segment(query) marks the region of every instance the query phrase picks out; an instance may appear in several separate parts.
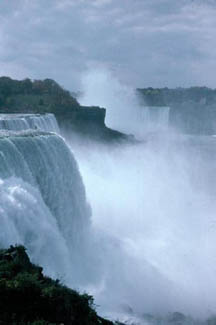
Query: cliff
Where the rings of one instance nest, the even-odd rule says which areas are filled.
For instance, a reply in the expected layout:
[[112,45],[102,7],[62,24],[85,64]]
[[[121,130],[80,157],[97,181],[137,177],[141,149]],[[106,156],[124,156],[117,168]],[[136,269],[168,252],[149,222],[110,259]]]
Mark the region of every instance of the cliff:
[[126,135],[106,127],[105,120],[106,110],[103,108],[92,106],[86,107],[79,104],[75,97],[68,91],[64,89],[53,80],[49,79],[32,81],[29,79],[19,81],[6,77],[0,77],[0,113],[53,113],[56,117],[61,129],[63,133],[67,135],[70,130],[81,136],[87,136],[92,139],[106,142],[115,141],[126,141],[131,138]]

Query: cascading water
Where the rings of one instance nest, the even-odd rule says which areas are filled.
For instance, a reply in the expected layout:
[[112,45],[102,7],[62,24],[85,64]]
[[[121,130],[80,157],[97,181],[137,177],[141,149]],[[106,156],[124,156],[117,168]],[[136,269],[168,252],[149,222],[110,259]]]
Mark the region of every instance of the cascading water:
[[169,126],[169,114],[170,108],[166,106],[159,106],[155,107],[151,106],[151,107],[146,106],[142,106],[140,110],[141,114],[141,120],[143,123],[143,128],[144,132],[150,132],[167,131]]
[[[107,307],[111,309],[116,305],[130,301],[128,294],[128,286],[134,291],[133,284],[129,284],[128,272],[132,272],[131,266],[137,264],[133,258],[125,258],[124,250],[117,239],[111,238],[104,233],[99,234],[96,229],[90,230],[90,210],[86,201],[84,188],[75,159],[62,138],[54,134],[33,130],[21,131],[23,132],[1,131],[0,138],[0,212],[1,224],[0,247],[6,247],[12,244],[22,244],[26,246],[33,262],[41,264],[47,273],[53,276],[60,276],[68,284],[74,287],[78,286],[96,294],[97,301],[105,304],[104,311]],[[140,290],[152,292],[156,289],[146,282],[152,283],[152,276],[160,287],[168,290],[169,285],[167,280],[163,279],[163,286],[159,280],[161,277],[151,264],[143,263],[147,279],[142,286],[140,282]],[[122,267],[116,262],[120,259],[127,268]],[[162,304],[160,298],[155,300],[158,307]],[[121,271],[121,282],[115,281]],[[120,290],[120,295],[115,291]]]
[[74,273],[71,274],[72,262],[76,256],[76,249],[80,249],[85,238],[89,225],[90,210],[86,200],[84,187],[79,172],[77,164],[70,150],[62,138],[54,134],[36,131],[26,131],[17,133],[8,132],[0,134],[0,207],[1,226],[0,247],[6,247],[10,244],[21,243],[27,247],[33,260],[43,265],[49,274],[62,274],[69,283],[72,276],[76,279]]
[[[95,296],[97,304],[101,305],[100,312],[106,315],[119,316],[119,312],[128,315],[138,315],[140,324],[169,324],[169,320],[159,316],[176,310],[196,315],[211,313],[214,309],[215,286],[214,281],[214,256],[215,230],[209,231],[209,224],[214,225],[215,202],[211,199],[215,194],[215,186],[209,184],[209,175],[215,175],[214,163],[209,166],[210,157],[214,157],[215,140],[204,139],[178,138],[170,142],[162,141],[135,145],[118,148],[118,155],[115,148],[95,147],[82,149],[74,147],[93,210],[93,222],[90,228],[90,209],[86,202],[85,191],[76,162],[63,139],[55,134],[33,130],[13,132],[7,130],[0,133],[0,247],[20,243],[26,246],[33,262],[41,264],[49,275],[61,278],[67,284],[73,287],[84,288]],[[198,324],[187,317],[183,324]],[[144,316],[148,311],[155,316]],[[208,281],[204,283],[205,274]],[[174,317],[172,324],[176,324]]]
[[46,114],[42,114],[44,115],[38,114],[0,114],[0,130],[6,130],[19,131],[31,129],[36,129],[48,132],[52,132],[59,133],[59,128],[56,120],[54,115],[50,113]]
[[[20,179],[16,177],[12,177],[4,180],[0,180],[0,221],[1,225],[0,240],[0,247],[9,247],[10,245],[21,244],[26,246],[33,262],[43,265],[45,272],[55,277],[61,274],[69,273],[70,265],[70,253],[67,244],[58,227],[56,220],[51,213],[49,208],[45,204],[43,199],[38,189]],[[67,277],[66,280],[70,281]]]

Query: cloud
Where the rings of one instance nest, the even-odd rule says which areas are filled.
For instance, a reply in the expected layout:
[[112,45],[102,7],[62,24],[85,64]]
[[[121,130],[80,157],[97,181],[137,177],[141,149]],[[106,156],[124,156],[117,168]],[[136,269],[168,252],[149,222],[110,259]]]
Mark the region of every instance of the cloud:
[[213,72],[216,67],[215,59],[216,51],[216,23],[215,18],[216,10],[215,1],[187,0],[178,1],[174,0],[116,0],[49,0],[45,1],[39,0],[18,0],[14,2],[0,2],[0,75],[5,74],[18,78],[53,78],[69,89],[74,90],[80,88],[80,75],[90,67],[98,66],[107,67],[123,81],[136,87],[155,86],[178,86],[205,85],[214,87],[214,77]]

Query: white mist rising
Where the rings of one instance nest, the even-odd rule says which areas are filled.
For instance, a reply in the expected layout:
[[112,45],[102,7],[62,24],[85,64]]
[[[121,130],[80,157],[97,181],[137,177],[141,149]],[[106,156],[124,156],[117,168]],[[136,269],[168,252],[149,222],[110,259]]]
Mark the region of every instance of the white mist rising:
[[[135,144],[103,145],[84,141],[78,144],[74,141],[72,146],[76,161],[65,143],[59,136],[34,130],[24,132],[3,132],[0,138],[0,215],[1,223],[0,247],[6,247],[10,244],[20,243],[25,245],[33,261],[43,266],[46,273],[59,277],[68,285],[92,293],[96,299],[99,312],[104,315],[110,315],[116,319],[119,314],[136,316],[141,319],[140,324],[146,324],[142,317],[143,313],[150,313],[155,316],[177,311],[192,315],[197,318],[215,313],[216,288],[215,279],[216,256],[215,252],[216,238],[215,198],[216,190],[216,150],[216,139],[212,137],[181,136],[167,133],[149,137],[144,143]],[[124,105],[127,112],[133,114],[130,103],[125,100]],[[122,127],[126,130],[130,119],[121,119]],[[92,211],[91,222],[89,206],[86,201],[85,189]],[[135,120],[131,118],[132,123],[131,127],[136,130]],[[165,319],[154,324],[167,324]],[[17,130],[17,121],[11,124]],[[76,159],[78,162],[83,181],[80,176]],[[111,115],[114,111],[109,101]],[[95,97],[98,91],[94,90]]]
[[[175,144],[171,143],[163,148],[162,142],[159,148],[152,143],[147,146],[143,145],[110,149],[93,147],[83,152],[75,151],[92,208],[93,225],[96,232],[108,236],[111,242],[116,240],[121,243],[121,249],[111,245],[104,258],[107,266],[103,289],[99,295],[100,305],[112,304],[114,308],[117,304],[126,303],[137,313],[151,312],[157,314],[176,310],[198,316],[214,312],[215,308],[216,288],[214,277],[215,254],[213,248],[216,244],[214,227],[215,221],[214,212],[216,208],[216,204],[212,196],[213,189],[208,189],[208,174],[215,171],[207,162],[202,162],[202,167],[194,166],[195,160],[190,152],[190,145],[182,153],[176,150]],[[203,187],[199,181],[199,177],[203,179]]]
[[133,134],[138,139],[143,139],[148,133],[163,132],[167,132],[169,116],[169,107],[156,107],[152,110],[147,106],[141,105],[141,102],[136,91],[131,87],[121,83],[108,69],[98,69],[96,70],[90,70],[82,76],[82,96],[80,96],[79,100],[82,105],[97,105],[106,108],[106,118],[105,122],[108,127],[118,130],[127,134]]
[[[117,305],[130,306],[135,313],[139,315],[145,312],[150,312],[156,314],[178,311],[198,317],[215,313],[216,286],[215,281],[215,268],[216,256],[214,249],[216,242],[216,220],[215,216],[216,204],[214,198],[216,193],[214,160],[216,141],[210,137],[194,137],[178,136],[170,133],[165,136],[158,134],[156,138],[143,144],[109,147],[93,145],[89,147],[74,147],[75,156],[77,157],[89,200],[92,207],[92,220],[95,233],[100,235],[100,250],[102,246],[101,242],[109,240],[111,246],[106,246],[104,254],[100,259],[105,265],[100,286],[94,292],[96,296],[96,302],[103,306],[114,310]],[[86,93],[83,98],[85,104],[98,104],[107,108],[107,125],[117,128],[128,133],[139,128],[139,121],[135,119],[137,106],[135,106],[135,115],[133,109],[134,98],[124,97],[123,103],[121,94],[125,93],[125,87],[121,88],[120,83],[109,79],[106,74],[96,72],[92,74],[88,74],[85,79]],[[102,254],[97,249],[94,254]]]
[[79,99],[82,105],[97,105],[103,107],[107,109],[106,116],[106,125],[112,128],[126,133],[139,134],[140,120],[140,109],[138,101],[134,90],[127,86],[122,84],[115,78],[112,75],[108,70],[99,69],[97,70],[90,70],[82,77],[83,95]]

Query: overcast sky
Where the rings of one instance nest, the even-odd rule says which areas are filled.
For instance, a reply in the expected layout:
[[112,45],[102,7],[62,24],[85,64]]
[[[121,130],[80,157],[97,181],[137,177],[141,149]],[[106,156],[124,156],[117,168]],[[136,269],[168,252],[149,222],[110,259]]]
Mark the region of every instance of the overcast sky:
[[28,77],[32,79],[47,78],[52,78],[68,89],[73,90],[80,90],[80,78],[87,69],[105,67],[111,70],[121,81],[134,87],[144,87],[148,86],[159,87],[167,86],[169,87],[199,85],[204,85],[216,88],[216,0],[0,0],[0,74],[20,79]]

